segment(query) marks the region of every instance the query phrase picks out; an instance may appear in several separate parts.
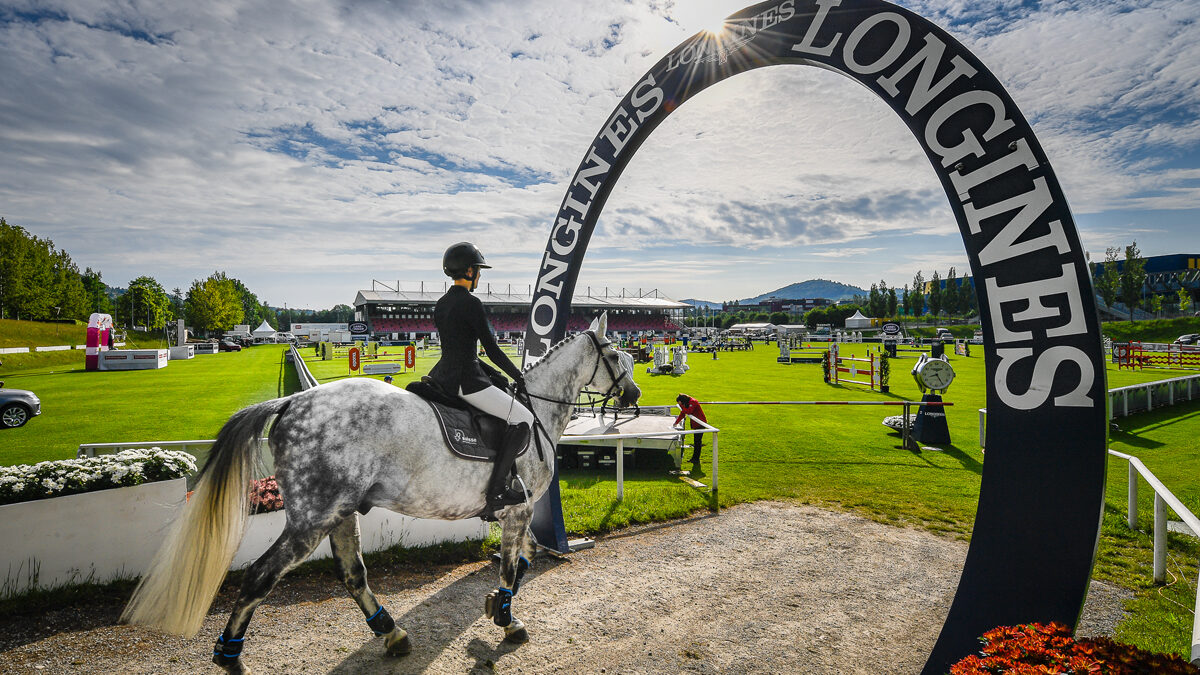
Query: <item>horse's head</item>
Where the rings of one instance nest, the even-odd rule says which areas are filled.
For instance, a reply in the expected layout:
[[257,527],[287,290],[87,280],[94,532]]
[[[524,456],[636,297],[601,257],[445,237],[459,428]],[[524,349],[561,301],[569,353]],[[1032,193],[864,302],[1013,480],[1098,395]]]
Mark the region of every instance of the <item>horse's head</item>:
[[617,404],[620,409],[636,404],[642,392],[633,379],[634,362],[632,356],[616,349],[606,335],[607,313],[603,313],[593,321],[587,332],[591,334],[598,353],[599,363],[590,383],[591,387],[603,392],[617,397]]

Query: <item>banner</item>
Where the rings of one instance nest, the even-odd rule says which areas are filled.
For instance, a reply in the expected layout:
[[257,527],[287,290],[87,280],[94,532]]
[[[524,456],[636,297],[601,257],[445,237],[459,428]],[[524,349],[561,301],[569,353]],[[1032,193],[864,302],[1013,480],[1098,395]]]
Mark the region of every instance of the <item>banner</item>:
[[[565,332],[575,286],[590,237],[609,194],[637,149],[664,119],[693,96],[719,81],[755,68],[786,64],[815,66],[845,75],[877,94],[908,125],[942,183],[962,235],[978,295],[986,357],[988,425],[979,505],[972,540],[955,599],[924,672],[943,674],[951,663],[977,650],[977,637],[996,625],[1055,620],[1074,627],[1087,590],[1103,506],[1106,459],[1105,370],[1091,276],[1070,210],[1046,155],[1013,100],[984,64],[949,34],[907,9],[879,0],[779,0],[752,5],[729,17],[720,33],[700,32],[668,53],[631,87],[585,152],[555,218],[535,282],[525,342],[527,362],[541,357]],[[543,524],[537,535],[544,545],[562,549],[539,533],[562,529]]]

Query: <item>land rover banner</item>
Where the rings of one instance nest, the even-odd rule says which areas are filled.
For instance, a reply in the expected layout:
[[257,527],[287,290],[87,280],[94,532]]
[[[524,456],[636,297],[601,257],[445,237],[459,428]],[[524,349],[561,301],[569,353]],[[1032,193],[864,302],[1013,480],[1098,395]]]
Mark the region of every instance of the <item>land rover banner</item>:
[[[986,353],[987,403],[986,453],[974,532],[956,595],[924,672],[945,673],[952,662],[978,649],[977,637],[994,626],[1034,621],[1075,624],[1084,598],[1097,543],[1105,483],[1106,403],[1102,347],[1089,272],[1073,219],[1050,164],[1025,118],[986,66],[947,33],[910,11],[879,0],[778,0],[750,6],[728,18],[721,33],[700,33],[673,49],[632,85],[585,152],[554,221],[536,279],[526,338],[527,359],[536,359],[564,335],[576,282],[590,237],[607,198],[632,155],[663,119],[694,95],[723,79],[763,66],[791,64],[815,66],[843,74],[878,94],[911,129],[943,184],[963,237],[978,295]],[[558,509],[556,491],[550,491],[551,510]]]

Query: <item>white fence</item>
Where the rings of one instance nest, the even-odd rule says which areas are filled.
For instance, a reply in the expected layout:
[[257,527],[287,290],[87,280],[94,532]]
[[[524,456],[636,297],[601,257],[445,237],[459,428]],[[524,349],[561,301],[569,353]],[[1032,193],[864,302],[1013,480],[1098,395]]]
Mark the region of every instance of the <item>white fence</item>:
[[318,386],[318,382],[314,376],[310,373],[304,360],[300,354],[295,344],[291,344],[289,354],[300,381],[301,390],[306,390]]
[[[1165,583],[1166,571],[1168,519],[1167,506],[1178,516],[1193,535],[1200,536],[1200,520],[1185,507],[1138,458],[1109,449],[1108,454],[1126,460],[1128,464],[1127,523],[1130,528],[1136,530],[1138,517],[1137,511],[1138,477],[1144,478],[1154,491],[1153,550],[1153,578],[1156,583]],[[1200,666],[1200,579],[1198,579],[1198,589],[1193,616],[1193,629],[1189,661]]]
[[1151,409],[1156,406],[1173,405],[1179,400],[1191,401],[1200,391],[1200,375],[1191,375],[1110,389],[1108,393],[1109,401],[1109,419]]

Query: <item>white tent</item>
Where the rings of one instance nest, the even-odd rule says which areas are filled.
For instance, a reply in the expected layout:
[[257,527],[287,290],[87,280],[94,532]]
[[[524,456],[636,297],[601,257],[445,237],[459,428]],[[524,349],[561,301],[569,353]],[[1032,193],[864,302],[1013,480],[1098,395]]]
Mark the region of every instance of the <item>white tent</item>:
[[256,339],[273,339],[276,334],[276,330],[270,326],[268,322],[264,320],[261,325],[252,332],[252,337]]
[[849,330],[854,329],[870,328],[872,324],[872,319],[863,315],[860,311],[856,311],[854,315],[846,319],[845,324],[845,328]]

